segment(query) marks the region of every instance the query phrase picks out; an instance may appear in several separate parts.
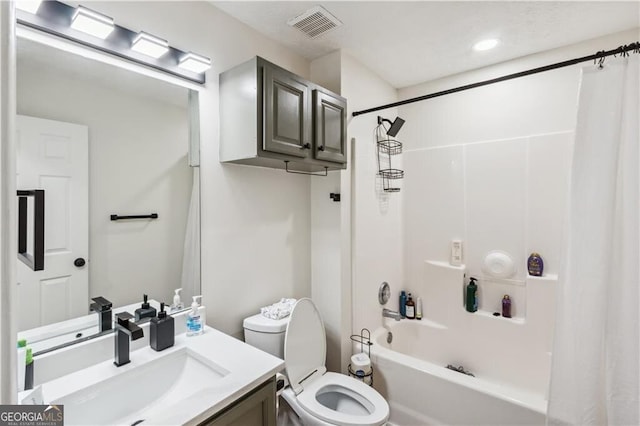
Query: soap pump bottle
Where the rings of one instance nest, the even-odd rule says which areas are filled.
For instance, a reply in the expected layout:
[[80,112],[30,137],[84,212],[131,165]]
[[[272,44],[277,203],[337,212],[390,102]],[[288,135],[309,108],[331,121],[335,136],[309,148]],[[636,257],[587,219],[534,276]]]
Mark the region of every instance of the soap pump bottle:
[[182,287],[174,290],[175,295],[174,293],[173,301],[172,305],[170,307],[171,312],[183,309],[184,306],[181,300],[180,293],[182,291]]
[[150,347],[156,351],[161,351],[174,345],[175,337],[175,329],[174,318],[171,316],[164,310],[165,306],[164,301],[160,305],[160,310],[157,317],[151,319],[150,326]]
[[198,299],[202,298],[201,294],[200,296],[193,296],[193,301],[191,305],[191,310],[187,316],[187,336],[195,336],[200,335],[204,332],[202,319],[198,310],[199,306]]
[[415,319],[415,302],[413,301],[411,293],[408,293],[408,299],[406,303],[405,314],[407,319]]
[[466,294],[465,307],[468,312],[477,312],[477,284],[475,283],[476,279],[470,276],[470,281],[466,289]]
[[148,300],[148,295],[144,293],[143,298],[143,302],[140,308],[135,310],[135,321],[138,322],[142,319],[147,318],[155,318],[157,310],[149,305]]
[[399,312],[402,318],[406,318],[406,306],[407,298],[406,294],[404,290],[402,290],[400,294],[399,301]]

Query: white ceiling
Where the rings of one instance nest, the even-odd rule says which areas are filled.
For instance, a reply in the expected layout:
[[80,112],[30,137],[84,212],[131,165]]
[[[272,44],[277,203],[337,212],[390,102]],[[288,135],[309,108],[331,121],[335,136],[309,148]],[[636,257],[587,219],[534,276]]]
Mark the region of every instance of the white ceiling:
[[[395,87],[400,88],[543,51],[616,32],[640,27],[640,1],[568,1],[564,2],[534,1],[407,1],[211,1],[215,6],[272,39],[311,60],[338,49],[343,49]],[[342,21],[343,25],[315,39],[310,39],[298,30],[287,26],[287,20],[301,14],[315,5],[321,5]],[[475,42],[486,38],[499,38],[502,42],[496,49],[476,53],[472,48]]]

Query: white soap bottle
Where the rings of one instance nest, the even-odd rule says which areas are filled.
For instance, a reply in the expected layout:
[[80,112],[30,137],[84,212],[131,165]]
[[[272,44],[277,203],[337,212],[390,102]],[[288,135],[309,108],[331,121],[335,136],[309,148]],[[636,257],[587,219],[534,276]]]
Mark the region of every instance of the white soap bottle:
[[179,288],[174,290],[175,294],[173,298],[173,302],[171,306],[170,305],[170,310],[171,312],[183,309],[184,306],[181,300],[180,293],[182,289],[183,288]]
[[198,299],[202,299],[201,295],[198,296],[193,296],[193,302],[191,305],[191,309],[187,316],[187,321],[186,325],[187,329],[186,336],[195,336],[200,335],[204,332],[203,327],[203,322],[198,309],[199,307]]

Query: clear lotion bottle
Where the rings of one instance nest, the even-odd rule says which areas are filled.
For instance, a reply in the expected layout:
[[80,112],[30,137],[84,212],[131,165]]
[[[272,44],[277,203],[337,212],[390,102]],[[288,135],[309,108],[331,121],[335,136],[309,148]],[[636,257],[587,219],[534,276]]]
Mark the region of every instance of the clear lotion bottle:
[[198,309],[200,305],[197,300],[202,298],[202,296],[193,296],[193,302],[191,305],[191,309],[187,316],[187,333],[186,331],[187,336],[195,336],[203,334],[203,322]]

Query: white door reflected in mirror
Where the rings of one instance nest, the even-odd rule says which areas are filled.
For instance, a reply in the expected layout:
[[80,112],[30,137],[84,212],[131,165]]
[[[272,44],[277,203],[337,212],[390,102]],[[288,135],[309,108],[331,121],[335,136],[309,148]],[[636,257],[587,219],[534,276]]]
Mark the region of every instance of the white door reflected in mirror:
[[37,188],[45,190],[45,269],[40,271],[33,271],[21,262],[17,262],[18,276],[17,299],[20,308],[16,310],[19,331],[69,319],[86,314],[89,295],[88,280],[88,265],[79,268],[73,264],[75,259],[88,257],[88,127],[80,125],[19,115],[16,117],[17,139],[17,189]]

